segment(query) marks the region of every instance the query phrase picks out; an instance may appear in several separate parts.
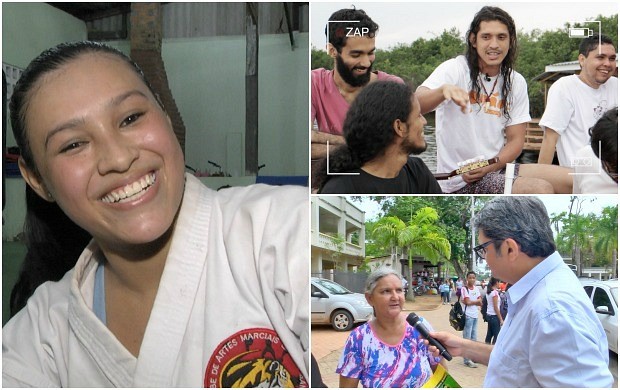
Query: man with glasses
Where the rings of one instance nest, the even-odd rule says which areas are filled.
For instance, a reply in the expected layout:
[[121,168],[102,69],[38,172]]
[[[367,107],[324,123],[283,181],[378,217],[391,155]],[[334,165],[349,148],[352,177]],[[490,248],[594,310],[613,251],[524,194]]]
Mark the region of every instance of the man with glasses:
[[[489,366],[483,387],[612,387],[613,377],[608,368],[609,361],[606,335],[592,305],[576,277],[556,250],[547,210],[539,199],[534,197],[497,197],[486,204],[476,217],[474,223],[481,244],[474,249],[477,255],[486,261],[494,276],[513,284],[508,293],[508,314],[494,346],[464,339],[447,332],[430,332],[432,336],[441,342],[453,356],[461,356]],[[436,348],[430,347],[431,351],[438,354]]]
[[590,144],[586,145],[577,152],[577,158],[584,163],[575,166],[575,173],[573,183],[573,193],[577,194],[584,193],[597,194],[618,192],[618,111],[617,107],[606,112],[589,131],[591,139]]

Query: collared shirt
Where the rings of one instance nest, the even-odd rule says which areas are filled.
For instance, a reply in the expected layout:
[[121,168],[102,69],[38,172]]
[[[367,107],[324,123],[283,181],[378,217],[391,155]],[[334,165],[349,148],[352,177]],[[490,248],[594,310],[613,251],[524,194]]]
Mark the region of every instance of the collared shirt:
[[612,387],[613,378],[608,368],[608,347],[605,333],[592,305],[577,278],[564,262],[559,254],[555,252],[536,266],[511,287],[508,293],[508,314],[491,354],[483,387]]

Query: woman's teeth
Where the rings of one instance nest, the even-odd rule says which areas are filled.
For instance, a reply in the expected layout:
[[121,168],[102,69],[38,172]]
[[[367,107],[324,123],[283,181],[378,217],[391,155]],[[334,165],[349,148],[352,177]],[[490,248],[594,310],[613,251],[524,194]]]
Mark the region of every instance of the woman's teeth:
[[122,189],[113,191],[102,198],[103,203],[117,203],[130,201],[138,195],[144,192],[148,188],[155,182],[155,173],[150,173],[139,180],[133,183],[127,185]]

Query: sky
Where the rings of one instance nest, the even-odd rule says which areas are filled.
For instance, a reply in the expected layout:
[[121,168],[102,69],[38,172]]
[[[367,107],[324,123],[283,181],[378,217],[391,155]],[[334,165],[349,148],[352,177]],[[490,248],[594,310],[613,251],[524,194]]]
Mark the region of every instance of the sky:
[[[534,29],[551,30],[564,27],[566,22],[583,22],[592,20],[600,14],[606,16],[618,14],[618,1],[602,2],[590,2],[585,0],[578,2],[563,2],[549,1],[545,2],[523,1],[482,2],[440,1],[431,2],[422,1],[402,2],[382,2],[372,1],[332,2],[312,1],[310,9],[310,34],[311,44],[318,49],[324,49],[326,40],[324,31],[326,22],[334,11],[354,5],[359,9],[363,9],[380,27],[375,41],[377,49],[388,49],[400,43],[409,44],[419,38],[430,39],[453,27],[457,27],[463,38],[475,13],[485,5],[498,6],[506,11],[513,17],[518,30],[529,32]],[[589,23],[593,29],[599,30],[596,23]]]

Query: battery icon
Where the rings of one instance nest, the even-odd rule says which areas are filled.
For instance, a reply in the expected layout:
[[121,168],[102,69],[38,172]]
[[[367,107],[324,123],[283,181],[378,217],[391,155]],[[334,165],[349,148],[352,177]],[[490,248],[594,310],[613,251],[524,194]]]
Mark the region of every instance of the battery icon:
[[586,28],[570,28],[569,31],[569,37],[572,38],[584,38],[593,36],[593,32],[592,29]]

